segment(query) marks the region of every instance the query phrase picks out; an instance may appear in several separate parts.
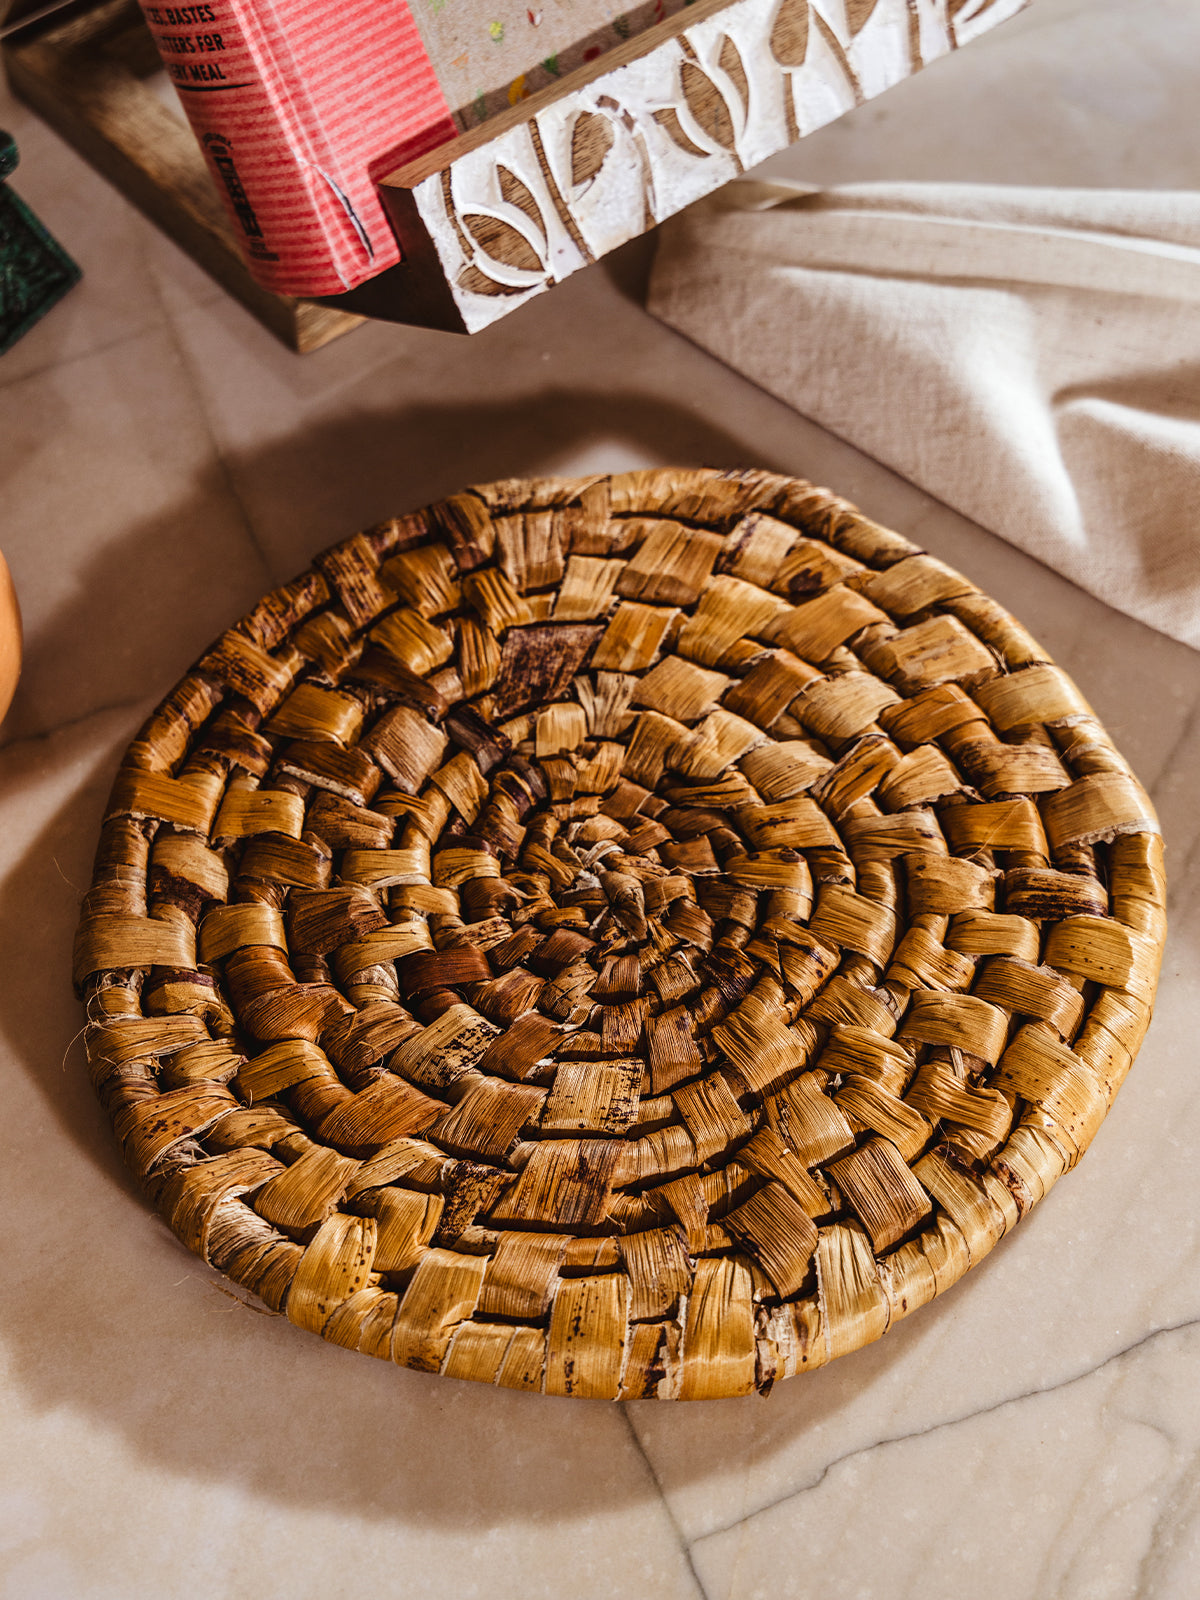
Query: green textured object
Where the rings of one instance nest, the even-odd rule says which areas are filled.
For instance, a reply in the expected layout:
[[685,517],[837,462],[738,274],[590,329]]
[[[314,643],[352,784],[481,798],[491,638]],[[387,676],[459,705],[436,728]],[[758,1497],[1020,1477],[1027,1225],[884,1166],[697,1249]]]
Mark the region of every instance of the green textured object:
[[16,141],[0,129],[0,355],[9,350],[80,278],[81,270],[4,181],[18,165]]

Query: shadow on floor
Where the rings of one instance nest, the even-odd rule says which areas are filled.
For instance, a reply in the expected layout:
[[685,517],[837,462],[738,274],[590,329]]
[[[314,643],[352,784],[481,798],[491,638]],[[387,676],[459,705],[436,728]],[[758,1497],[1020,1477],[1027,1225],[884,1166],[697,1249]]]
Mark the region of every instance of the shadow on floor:
[[[545,1399],[410,1373],[325,1345],[278,1319],[252,1314],[217,1291],[218,1278],[155,1221],[123,1168],[87,1080],[79,1046],[62,1062],[83,1017],[69,985],[71,935],[110,777],[152,694],[163,693],[207,643],[190,620],[196,564],[177,560],[178,529],[196,524],[187,504],[141,527],[81,575],[74,598],[29,641],[27,686],[66,650],[80,685],[107,663],[115,711],[81,716],[78,727],[10,742],[5,785],[13,805],[56,762],[76,773],[68,800],[49,816],[0,893],[7,970],[0,991],[0,1029],[41,1099],[42,1119],[21,1141],[20,1190],[7,1205],[9,1282],[23,1287],[0,1302],[0,1322],[11,1353],[10,1381],[37,1410],[82,1410],[156,1469],[208,1484],[237,1484],[278,1503],[405,1524],[460,1528],[587,1518],[655,1494],[617,1407]],[[745,460],[743,444],[688,412],[633,393],[600,397],[551,390],[519,409],[479,405],[362,416],[316,429],[242,465],[258,484],[301,485],[334,463],[354,505],[405,510],[470,482],[539,472],[547,460],[596,437],[624,441],[644,458],[721,466]],[[761,1398],[684,1407],[672,1452],[672,1486],[704,1478],[736,1461],[764,1460],[868,1390],[954,1310],[941,1302],[873,1348]],[[126,633],[142,626],[153,611],[162,681],[147,685],[144,657],[135,653],[113,673]],[[229,621],[255,599],[240,573],[229,581]],[[290,570],[269,570],[267,582],[285,580],[312,559],[298,532]],[[335,526],[326,543],[352,530]]]

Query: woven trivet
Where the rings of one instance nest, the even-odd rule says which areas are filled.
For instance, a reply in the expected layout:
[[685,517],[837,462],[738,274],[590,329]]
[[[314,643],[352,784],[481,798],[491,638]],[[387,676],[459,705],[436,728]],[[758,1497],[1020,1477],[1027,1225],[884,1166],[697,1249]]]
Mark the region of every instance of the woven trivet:
[[1151,804],[1077,689],[1006,611],[954,571],[822,489],[770,473],[659,470],[575,481],[502,481],[339,543],[222,637],[157,710],[128,751],[115,783],[77,941],[74,977],[87,1001],[90,1070],[127,1160],[183,1243],[293,1322],[339,1344],[423,1370],[564,1396],[696,1398],[743,1394],[869,1343],[975,1265],[1085,1150],[1129,1068],[1149,1020],[1165,927],[1161,840]]

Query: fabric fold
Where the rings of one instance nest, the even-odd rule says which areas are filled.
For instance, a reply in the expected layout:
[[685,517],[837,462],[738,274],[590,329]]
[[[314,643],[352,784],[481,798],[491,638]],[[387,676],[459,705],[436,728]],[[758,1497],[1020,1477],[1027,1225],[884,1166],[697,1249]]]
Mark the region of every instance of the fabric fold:
[[823,190],[745,180],[664,226],[647,302],[655,315],[808,416],[1105,601],[1195,648],[1200,641],[1200,193],[1043,189],[980,185],[879,183]]

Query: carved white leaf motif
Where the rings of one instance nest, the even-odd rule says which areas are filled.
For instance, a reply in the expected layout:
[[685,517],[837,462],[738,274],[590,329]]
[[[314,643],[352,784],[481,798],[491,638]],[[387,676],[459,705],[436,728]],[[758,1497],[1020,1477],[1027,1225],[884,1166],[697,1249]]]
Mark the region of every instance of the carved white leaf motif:
[[608,118],[596,112],[584,112],[577,119],[572,130],[571,147],[571,175],[573,186],[578,187],[593,180],[600,171],[615,141],[615,134]]
[[814,13],[814,19],[818,33],[844,73],[857,104],[861,104],[864,98],[860,84],[845,50],[835,34],[819,13]]
[[526,293],[526,286],[503,284],[489,277],[473,263],[469,263],[459,271],[456,280],[459,286],[474,293],[490,296],[508,296]]
[[653,113],[654,119],[663,129],[677,146],[689,154],[701,157],[706,156],[710,153],[694,142],[685,131],[674,108],[666,108]]
[[[562,130],[554,134],[555,170],[583,240],[598,258],[627,236],[619,219],[639,214],[646,229],[658,221],[654,209],[654,161],[646,145],[644,132],[624,105],[604,94],[592,105],[564,119]],[[706,155],[705,151],[694,149],[691,154]]]
[[532,245],[516,227],[500,218],[481,213],[464,213],[461,217],[462,223],[477,245],[485,254],[506,265],[521,271],[537,272],[543,270],[544,264]]
[[958,48],[976,38],[995,24],[996,13],[1000,20],[1027,4],[1028,0],[970,0],[951,0],[947,7],[947,13],[951,48]]
[[547,235],[546,228],[538,203],[529,189],[521,179],[507,167],[500,164],[497,169],[500,192],[504,200],[521,210],[534,226],[545,248]]
[[807,0],[783,0],[773,22],[770,37],[771,53],[778,64],[786,68],[798,68],[804,65],[808,47],[809,23],[809,9]]
[[681,65],[681,78],[684,100],[688,110],[698,125],[715,144],[731,154],[736,154],[736,140],[734,120],[725,98],[714,81],[694,61],[686,60]]
[[724,35],[718,58],[718,65],[732,83],[740,98],[744,122],[749,119],[750,107],[750,90],[746,72],[742,57],[734,41],[729,35]]
[[915,6],[909,5],[907,19],[907,30],[910,64],[910,69],[914,72],[920,68],[924,63],[921,41],[920,15]]
[[[846,0],[846,14],[850,32],[852,36],[858,33],[870,18],[876,7],[878,0]],[[951,0],[951,10],[955,1]],[[963,4],[968,0],[962,0]]]

